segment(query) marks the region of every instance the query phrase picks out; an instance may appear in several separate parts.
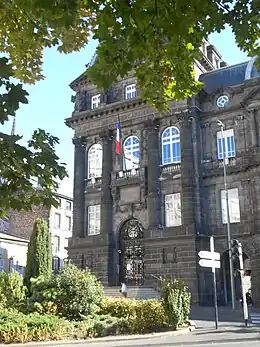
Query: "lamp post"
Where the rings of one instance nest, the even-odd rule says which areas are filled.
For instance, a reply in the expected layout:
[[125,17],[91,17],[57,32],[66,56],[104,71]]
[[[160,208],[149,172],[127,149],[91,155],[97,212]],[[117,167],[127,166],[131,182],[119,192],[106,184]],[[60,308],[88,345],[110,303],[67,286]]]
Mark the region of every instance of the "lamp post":
[[230,221],[229,207],[228,198],[227,179],[226,168],[227,150],[224,145],[224,131],[225,125],[219,120],[218,119],[217,123],[221,130],[221,138],[223,154],[223,166],[224,186],[225,197],[227,209],[227,227],[228,245],[229,259],[230,271],[230,275],[231,295],[232,309],[235,309],[235,294],[234,277],[234,273],[232,256],[231,243]]

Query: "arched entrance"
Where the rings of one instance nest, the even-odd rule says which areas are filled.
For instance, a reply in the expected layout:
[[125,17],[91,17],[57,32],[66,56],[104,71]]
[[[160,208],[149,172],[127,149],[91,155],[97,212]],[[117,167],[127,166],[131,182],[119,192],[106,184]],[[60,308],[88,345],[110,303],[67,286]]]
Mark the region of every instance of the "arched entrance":
[[[221,276],[220,280],[221,284],[221,288],[220,303],[226,305],[231,302],[231,292],[230,277],[229,254],[228,250],[222,254],[221,259]],[[243,252],[244,270],[244,283],[246,291],[247,292],[251,290],[251,269],[250,262],[249,258],[247,254]],[[239,265],[237,261],[233,261],[234,271],[235,295],[236,300],[239,300],[241,297],[241,283],[240,272],[238,271]]]
[[142,285],[144,281],[144,248],[142,240],[144,237],[143,228],[141,224],[138,220],[134,219],[130,219],[124,223],[120,231],[119,238],[119,276],[120,282],[124,282],[128,285]]

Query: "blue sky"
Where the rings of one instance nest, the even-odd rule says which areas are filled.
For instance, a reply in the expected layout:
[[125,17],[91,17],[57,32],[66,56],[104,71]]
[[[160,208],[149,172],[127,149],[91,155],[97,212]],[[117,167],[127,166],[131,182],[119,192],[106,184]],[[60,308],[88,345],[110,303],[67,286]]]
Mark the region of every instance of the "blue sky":
[[[90,41],[87,47],[79,52],[66,55],[58,53],[55,49],[45,49],[44,56],[43,73],[46,78],[32,86],[25,86],[29,94],[29,105],[22,105],[17,114],[16,125],[17,133],[23,136],[25,140],[29,139],[34,129],[41,128],[60,138],[60,144],[57,148],[57,153],[61,160],[67,164],[67,168],[70,177],[62,182],[60,186],[60,192],[66,195],[72,196],[73,190],[74,150],[72,142],[73,131],[64,124],[64,119],[70,117],[71,113],[73,109],[73,105],[70,100],[73,92],[69,87],[69,83],[81,74],[85,68],[85,64],[89,62],[94,52],[96,46],[96,42]],[[228,64],[235,64],[247,60],[247,56],[237,48],[231,29],[227,29],[220,34],[213,34],[210,40],[216,47]],[[9,122],[4,127],[7,132],[11,132],[11,123]]]

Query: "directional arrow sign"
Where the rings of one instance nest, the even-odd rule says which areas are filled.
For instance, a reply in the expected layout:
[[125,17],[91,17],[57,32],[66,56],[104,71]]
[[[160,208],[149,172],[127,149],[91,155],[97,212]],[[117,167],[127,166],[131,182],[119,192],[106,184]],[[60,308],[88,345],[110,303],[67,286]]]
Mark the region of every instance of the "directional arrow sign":
[[220,253],[207,251],[200,251],[198,254],[200,258],[215,260],[220,260]]
[[215,267],[216,268],[220,268],[220,261],[206,259],[202,259],[199,261],[199,265],[203,267],[207,267],[211,268]]

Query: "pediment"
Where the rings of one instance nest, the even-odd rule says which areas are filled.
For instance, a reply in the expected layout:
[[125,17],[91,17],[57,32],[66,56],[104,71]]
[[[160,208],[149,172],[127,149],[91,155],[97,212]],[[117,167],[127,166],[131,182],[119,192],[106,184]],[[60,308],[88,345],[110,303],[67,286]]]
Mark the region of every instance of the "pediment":
[[244,98],[241,103],[244,107],[249,108],[260,108],[260,86],[257,86],[248,93]]

